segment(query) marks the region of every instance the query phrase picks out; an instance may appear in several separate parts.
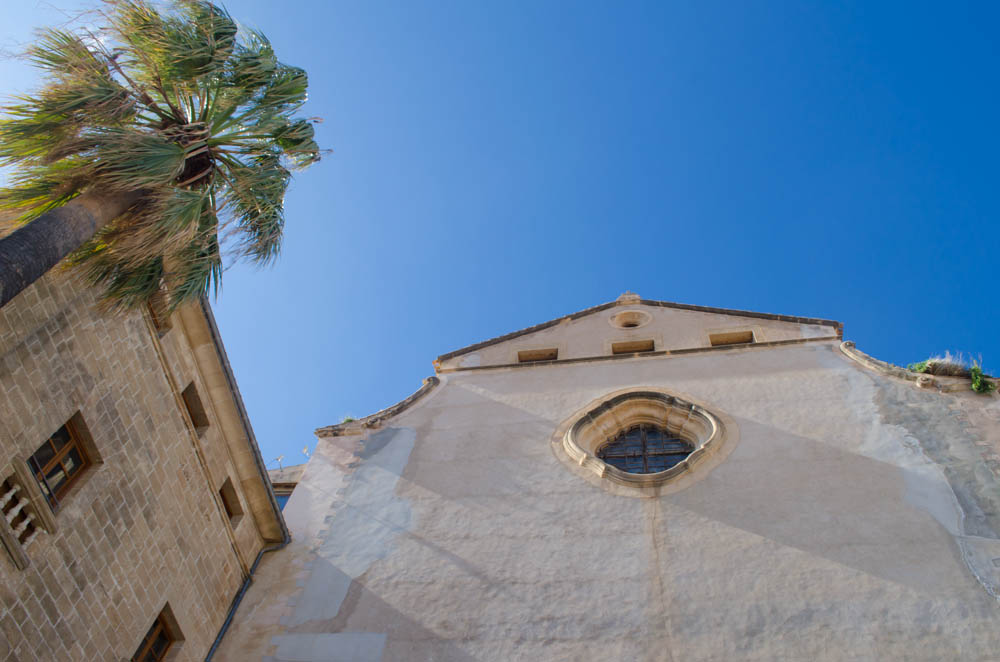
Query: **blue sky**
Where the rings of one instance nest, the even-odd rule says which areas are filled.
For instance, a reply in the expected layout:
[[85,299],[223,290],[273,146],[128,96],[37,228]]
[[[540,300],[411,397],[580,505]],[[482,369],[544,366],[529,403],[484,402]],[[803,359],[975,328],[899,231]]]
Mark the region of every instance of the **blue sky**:
[[[982,356],[987,370],[1000,371],[997,295],[998,67],[997,4],[854,2],[329,2],[235,0],[225,5],[237,19],[268,34],[282,60],[307,68],[312,83],[307,114],[325,118],[318,135],[331,154],[296,178],[286,202],[287,232],[281,260],[267,271],[234,265],[214,306],[233,366],[265,456],[299,462],[315,428],[373,412],[412,393],[440,353],[609,300],[630,289],[648,298],[841,320],[847,337],[878,358],[903,364],[949,350]],[[26,1],[6,8],[0,46],[12,51],[29,38],[31,26],[65,21],[58,10],[91,3]],[[16,61],[0,62],[4,93],[30,89],[34,75]]]

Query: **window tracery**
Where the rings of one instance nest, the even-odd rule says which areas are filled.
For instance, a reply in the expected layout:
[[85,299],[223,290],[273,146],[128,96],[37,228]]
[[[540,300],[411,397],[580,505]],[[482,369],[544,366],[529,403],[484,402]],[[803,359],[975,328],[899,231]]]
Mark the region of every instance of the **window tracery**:
[[596,456],[606,463],[628,473],[639,474],[655,473],[668,470],[687,458],[694,449],[691,444],[659,426],[640,422],[621,432],[597,450]]

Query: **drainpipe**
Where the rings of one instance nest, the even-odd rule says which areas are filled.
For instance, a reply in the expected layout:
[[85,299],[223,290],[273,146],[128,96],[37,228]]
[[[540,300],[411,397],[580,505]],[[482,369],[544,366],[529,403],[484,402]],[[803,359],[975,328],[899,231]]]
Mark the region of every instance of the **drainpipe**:
[[253,575],[263,555],[268,552],[278,551],[286,546],[291,541],[286,531],[286,537],[282,542],[271,545],[261,549],[251,567],[250,572],[244,581],[240,589],[234,598],[229,609],[225,620],[212,646],[206,656],[205,662],[210,662],[215,654],[231,624],[237,610],[244,596],[253,580]]

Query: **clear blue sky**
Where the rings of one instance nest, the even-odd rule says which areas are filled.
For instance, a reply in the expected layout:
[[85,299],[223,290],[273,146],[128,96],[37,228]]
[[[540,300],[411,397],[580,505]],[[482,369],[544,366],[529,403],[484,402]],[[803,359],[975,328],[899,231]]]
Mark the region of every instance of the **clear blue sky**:
[[[982,355],[987,370],[1000,371],[1000,314],[997,310],[998,231],[998,4],[838,2],[359,2],[235,0],[226,4],[236,18],[267,33],[283,60],[307,68],[312,85],[307,113],[325,118],[318,135],[333,153],[296,179],[287,199],[287,232],[281,261],[268,271],[233,266],[214,305],[226,345],[265,456],[298,463],[315,427],[369,414],[412,393],[440,353],[609,300],[630,289],[648,298],[841,320],[847,337],[876,357],[902,364],[947,350]],[[0,44],[9,50],[28,39],[30,26],[55,23],[70,2],[28,0],[5,7]],[[26,90],[32,75],[10,60],[0,70],[4,93]]]

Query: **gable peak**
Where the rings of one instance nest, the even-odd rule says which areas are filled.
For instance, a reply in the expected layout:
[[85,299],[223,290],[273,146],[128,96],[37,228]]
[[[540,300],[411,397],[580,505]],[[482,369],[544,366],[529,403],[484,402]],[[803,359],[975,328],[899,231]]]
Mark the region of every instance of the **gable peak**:
[[626,291],[617,298],[616,303],[619,305],[638,305],[641,301],[641,297],[637,294],[630,291]]

